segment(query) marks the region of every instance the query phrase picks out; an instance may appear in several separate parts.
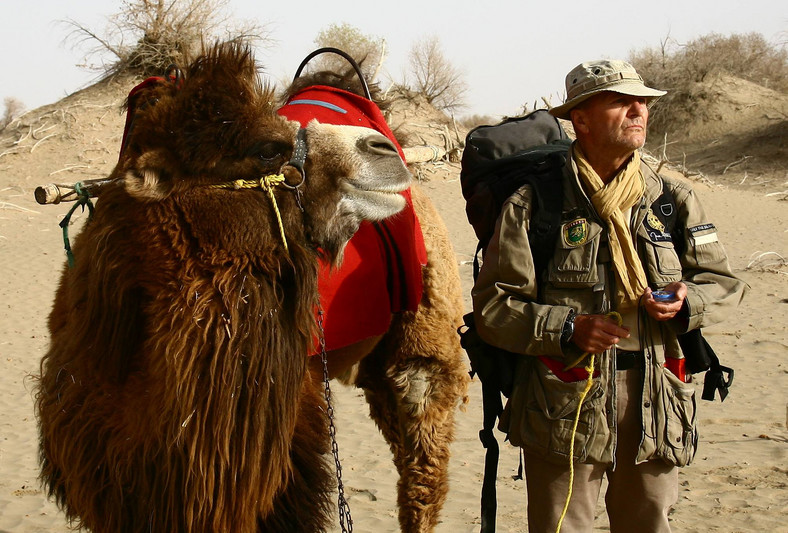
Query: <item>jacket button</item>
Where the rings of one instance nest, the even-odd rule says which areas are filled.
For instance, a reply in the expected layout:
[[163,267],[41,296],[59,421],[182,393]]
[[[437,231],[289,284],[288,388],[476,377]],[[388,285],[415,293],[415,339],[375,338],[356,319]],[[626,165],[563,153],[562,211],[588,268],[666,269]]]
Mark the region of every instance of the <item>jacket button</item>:
[[645,402],[644,405],[644,407],[649,408],[650,406],[650,402]]

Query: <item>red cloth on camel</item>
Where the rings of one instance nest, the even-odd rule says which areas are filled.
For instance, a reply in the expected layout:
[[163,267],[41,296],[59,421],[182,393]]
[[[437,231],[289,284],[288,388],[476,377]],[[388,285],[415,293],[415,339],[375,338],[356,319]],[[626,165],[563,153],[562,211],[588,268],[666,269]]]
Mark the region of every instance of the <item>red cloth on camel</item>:
[[[321,262],[319,273],[319,293],[324,315],[325,342],[328,350],[344,347],[368,337],[383,334],[388,328],[392,313],[416,309],[422,297],[422,268],[427,262],[426,250],[420,225],[412,204],[410,188],[402,193],[408,203],[402,212],[377,223],[364,222],[347,245],[342,264],[338,269],[330,270],[328,265]],[[368,99],[338,88],[316,85],[307,88],[292,96],[277,113],[291,120],[297,120],[304,128],[312,118],[326,124],[359,126],[373,129],[392,140],[404,162],[404,154],[376,104]]]

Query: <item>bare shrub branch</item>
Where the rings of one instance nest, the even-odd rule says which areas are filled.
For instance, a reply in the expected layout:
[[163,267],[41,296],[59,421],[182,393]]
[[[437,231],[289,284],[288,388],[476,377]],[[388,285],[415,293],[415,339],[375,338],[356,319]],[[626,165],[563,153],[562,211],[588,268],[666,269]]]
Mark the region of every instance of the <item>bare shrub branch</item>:
[[6,97],[4,100],[4,110],[2,118],[0,121],[0,130],[4,129],[17,117],[25,110],[24,104],[16,98],[12,97]]
[[767,272],[773,272],[783,274],[788,274],[788,273],[782,270],[782,267],[788,266],[788,260],[777,252],[770,251],[766,252],[757,251],[750,255],[750,259],[744,270],[748,271]]
[[143,75],[159,74],[172,64],[184,64],[201,52],[205,45],[217,40],[251,43],[269,41],[269,34],[265,27],[257,23],[246,21],[235,21],[225,10],[230,0],[124,0],[120,11],[108,18],[108,28],[102,33],[73,20],[64,21],[73,28],[66,40],[73,40],[77,46],[87,46],[86,64],[91,64],[90,59],[96,57],[102,59],[108,55],[112,58],[106,63],[100,61],[98,66],[91,67],[105,77],[124,72],[131,72]]
[[660,46],[631,52],[628,59],[648,83],[654,87],[667,90],[667,94],[655,103],[655,110],[660,110],[650,117],[649,125],[652,132],[659,134],[676,133],[672,129],[705,117],[711,97],[699,83],[713,76],[724,74],[744,79],[778,91],[788,91],[788,52],[783,45],[771,44],[759,33],[724,35],[711,33],[684,44],[679,44],[668,36],[660,42]]
[[460,123],[464,128],[469,130],[475,127],[482,125],[492,125],[497,123],[501,120],[491,115],[473,114],[471,115],[465,116],[460,119]]
[[439,39],[435,35],[418,41],[412,46],[409,56],[409,63],[411,80],[414,90],[422,95],[435,107],[452,113],[466,106],[464,99],[468,90],[468,86],[461,71],[452,65],[442,52]]
[[[347,53],[359,63],[366,80],[370,83],[374,81],[385,57],[386,45],[385,39],[365,34],[359,29],[347,23],[332,24],[318,34],[314,41],[318,48],[331,47],[337,48]],[[316,67],[322,70],[327,70],[339,73],[347,71],[348,65],[346,61],[338,55],[330,54],[323,54],[315,59]]]

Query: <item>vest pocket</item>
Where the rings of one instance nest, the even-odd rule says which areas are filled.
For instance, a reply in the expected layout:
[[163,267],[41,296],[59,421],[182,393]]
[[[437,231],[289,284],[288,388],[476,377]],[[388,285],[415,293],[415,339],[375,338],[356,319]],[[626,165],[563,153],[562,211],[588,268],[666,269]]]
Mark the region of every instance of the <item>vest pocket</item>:
[[594,224],[588,224],[588,234],[581,245],[573,245],[564,238],[560,238],[551,263],[548,269],[548,282],[556,288],[586,288],[591,287],[599,281],[599,276],[597,266],[597,258],[600,242],[601,227]]
[[644,245],[646,262],[647,278],[658,285],[664,285],[674,281],[681,280],[682,267],[679,259],[672,242],[666,241],[645,241]]
[[659,447],[661,456],[668,462],[677,466],[685,466],[691,462],[696,452],[698,437],[696,422],[696,393],[693,386],[683,383],[670,372],[662,371],[662,403],[663,413],[658,413],[657,416],[664,415],[664,428],[663,443]]
[[[530,448],[552,457],[569,457],[574,421],[582,393],[587,381],[565,382],[558,378],[542,362],[535,362],[525,399],[525,408],[522,414],[522,439],[526,448]],[[574,458],[583,462],[589,454],[588,445],[593,436],[600,405],[604,400],[604,392],[597,376],[583,403],[574,438]]]

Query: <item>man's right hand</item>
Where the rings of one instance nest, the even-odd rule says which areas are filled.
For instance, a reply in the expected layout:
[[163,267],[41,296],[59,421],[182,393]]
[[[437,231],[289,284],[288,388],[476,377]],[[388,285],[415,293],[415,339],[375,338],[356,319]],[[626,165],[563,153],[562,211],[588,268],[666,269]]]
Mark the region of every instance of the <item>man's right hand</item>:
[[619,342],[621,338],[630,338],[629,329],[617,325],[611,318],[604,315],[600,315],[578,314],[575,319],[574,333],[570,341],[577,345],[583,351],[589,353],[601,353]]

